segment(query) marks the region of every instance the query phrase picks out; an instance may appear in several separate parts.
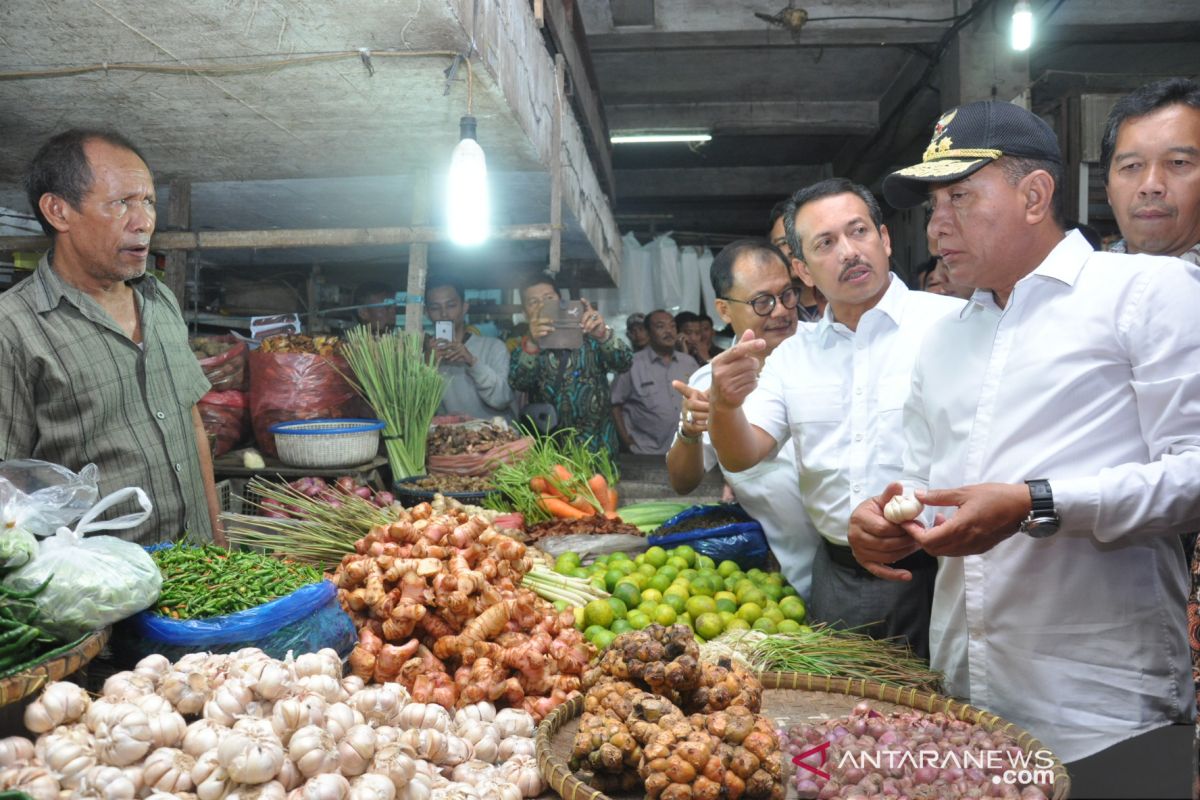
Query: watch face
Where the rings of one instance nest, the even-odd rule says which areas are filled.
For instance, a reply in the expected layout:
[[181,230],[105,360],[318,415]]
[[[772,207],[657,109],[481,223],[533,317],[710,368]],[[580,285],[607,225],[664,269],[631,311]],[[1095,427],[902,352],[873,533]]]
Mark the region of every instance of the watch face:
[[1027,520],[1021,526],[1022,531],[1033,538],[1044,538],[1052,535],[1058,531],[1060,526],[1060,522],[1057,516],[1051,517],[1039,517]]

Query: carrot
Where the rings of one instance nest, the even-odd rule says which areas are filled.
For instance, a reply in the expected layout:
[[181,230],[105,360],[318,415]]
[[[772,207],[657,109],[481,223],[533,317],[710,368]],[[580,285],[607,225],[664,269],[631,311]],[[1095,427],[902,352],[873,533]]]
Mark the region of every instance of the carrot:
[[547,512],[558,518],[573,519],[585,519],[588,515],[559,498],[548,495],[543,495],[539,502],[542,508]]
[[618,494],[616,490],[609,488],[607,495],[607,502],[602,502],[604,506],[604,515],[606,519],[620,519],[616,509],[618,502]]
[[545,477],[541,476],[536,476],[530,479],[530,488],[535,492],[539,494],[552,496],[565,501],[566,497]]
[[607,518],[614,518],[617,504],[617,496],[615,490],[610,488],[605,477],[597,472],[588,480],[588,484],[601,506],[601,509]]
[[581,494],[577,494],[570,502],[571,506],[585,513],[586,516],[593,516],[597,513],[595,506]]
[[574,477],[569,470],[561,464],[556,464],[552,469],[553,477],[563,483],[569,483],[574,481]]

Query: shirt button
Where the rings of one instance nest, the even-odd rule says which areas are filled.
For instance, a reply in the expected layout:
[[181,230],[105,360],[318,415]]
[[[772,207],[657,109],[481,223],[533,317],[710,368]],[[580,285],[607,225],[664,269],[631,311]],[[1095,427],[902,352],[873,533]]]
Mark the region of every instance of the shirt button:
[[859,387],[855,389],[855,395],[857,396],[861,396],[863,391],[861,387]]
[[855,441],[862,441],[863,437],[864,436],[861,433],[855,434],[855,438],[854,436]]
[[165,419],[165,413],[160,411],[156,412],[155,416],[159,419]]
[[183,468],[182,464],[176,463],[174,466],[174,468],[177,473],[181,473]]
[[855,493],[859,493],[861,490],[861,485],[859,484],[853,484],[852,489]]

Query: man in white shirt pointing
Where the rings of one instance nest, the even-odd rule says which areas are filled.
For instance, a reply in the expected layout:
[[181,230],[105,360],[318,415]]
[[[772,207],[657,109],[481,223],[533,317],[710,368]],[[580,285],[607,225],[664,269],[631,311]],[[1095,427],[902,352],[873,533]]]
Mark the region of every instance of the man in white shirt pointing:
[[932,665],[945,673],[949,691],[1028,729],[1066,762],[1077,761],[1132,737],[1190,717],[1194,707],[1184,626],[1185,570],[1179,534],[1200,527],[1200,327],[1194,323],[1200,300],[1200,271],[1178,259],[1095,253],[1078,232],[1063,233],[1061,190],[1064,166],[1054,133],[1041,119],[1015,105],[990,101],[969,104],[942,115],[922,163],[888,176],[884,195],[897,208],[929,201],[934,209],[928,227],[955,282],[980,287],[961,314],[943,319],[930,330],[917,359],[905,415],[905,481],[932,490],[916,494],[939,512],[930,525],[888,523],[879,512],[897,486],[857,507],[849,538],[858,560],[880,576],[905,577],[889,563],[918,549],[941,557],[930,631]]
[[908,393],[913,359],[926,330],[938,319],[961,308],[962,301],[909,290],[890,270],[890,239],[877,202],[868,189],[843,179],[830,179],[799,190],[787,207],[784,219],[795,265],[806,285],[816,286],[829,301],[824,316],[816,323],[803,325],[759,366],[766,342],[749,330],[734,347],[712,360],[709,433],[723,468],[732,472],[747,470],[772,457],[779,444],[792,437],[801,502],[795,517],[807,514],[823,541],[813,557],[810,618],[847,627],[863,627],[871,636],[901,637],[920,654],[927,654],[928,623],[936,561],[915,551],[905,563],[917,576],[910,584],[897,584],[878,579],[856,563],[846,541],[850,512],[882,484],[900,479],[903,442],[901,412]]

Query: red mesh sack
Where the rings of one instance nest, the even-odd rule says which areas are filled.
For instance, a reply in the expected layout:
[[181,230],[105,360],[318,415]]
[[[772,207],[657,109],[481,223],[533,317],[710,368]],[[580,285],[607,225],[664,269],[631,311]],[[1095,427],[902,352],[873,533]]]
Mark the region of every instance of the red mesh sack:
[[250,426],[249,402],[247,393],[239,390],[210,391],[201,398],[197,405],[200,417],[211,444],[213,457],[219,457],[239,445],[249,432]]
[[253,431],[258,447],[264,454],[276,456],[274,437],[268,430],[271,425],[286,421],[325,418],[353,418],[372,417],[373,413],[341,374],[349,374],[349,365],[341,357],[291,353],[265,352],[254,350],[249,355],[250,377],[250,408]]
[[232,335],[202,337],[210,341],[233,343],[233,346],[224,352],[212,357],[199,358],[199,364],[211,385],[212,391],[245,390],[248,386],[247,361],[248,347],[245,342]]

